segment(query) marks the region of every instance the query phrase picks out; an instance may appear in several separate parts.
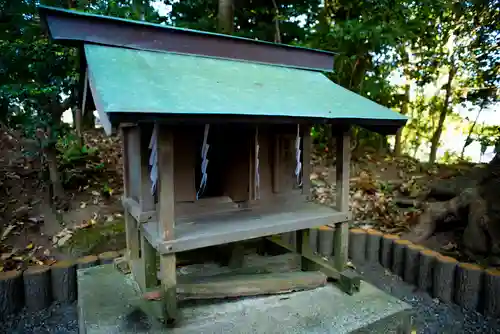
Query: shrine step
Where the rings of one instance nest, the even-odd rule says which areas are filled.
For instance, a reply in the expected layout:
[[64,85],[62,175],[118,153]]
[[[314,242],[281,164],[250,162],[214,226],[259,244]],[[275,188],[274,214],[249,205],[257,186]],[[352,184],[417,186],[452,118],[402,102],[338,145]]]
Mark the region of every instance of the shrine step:
[[168,328],[143,312],[137,302],[140,298],[137,285],[130,275],[124,275],[116,270],[111,264],[78,271],[78,301],[80,333],[90,334],[125,333],[170,333],[174,334],[197,333],[275,333],[410,333],[410,306],[362,281],[360,292],[351,296],[344,293],[334,286],[330,285],[312,290],[280,295],[251,298],[213,303],[202,302],[185,305],[180,309],[182,318],[177,328]]

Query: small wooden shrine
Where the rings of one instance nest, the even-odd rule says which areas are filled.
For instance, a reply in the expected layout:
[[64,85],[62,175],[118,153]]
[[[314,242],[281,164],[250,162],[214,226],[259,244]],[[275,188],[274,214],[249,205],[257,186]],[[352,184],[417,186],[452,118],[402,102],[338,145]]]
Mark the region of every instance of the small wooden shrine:
[[[357,125],[386,134],[394,133],[407,121],[403,116],[334,84],[322,73],[333,70],[333,53],[215,34],[74,12],[41,6],[40,13],[52,39],[56,42],[78,47],[81,53],[83,104],[85,110],[97,110],[101,123],[109,135],[118,128],[123,138],[124,170],[124,205],[126,221],[128,261],[133,275],[143,292],[161,285],[165,314],[170,321],[176,319],[176,254],[205,247],[264,237],[303,256],[303,270],[320,270],[340,283],[344,290],[351,293],[359,288],[359,277],[346,269],[349,213],[350,126]],[[311,125],[329,122],[336,138],[337,156],[336,208],[323,206],[310,201]],[[333,259],[328,262],[308,248],[307,229],[323,225],[334,227]],[[274,236],[296,231],[296,246]]]

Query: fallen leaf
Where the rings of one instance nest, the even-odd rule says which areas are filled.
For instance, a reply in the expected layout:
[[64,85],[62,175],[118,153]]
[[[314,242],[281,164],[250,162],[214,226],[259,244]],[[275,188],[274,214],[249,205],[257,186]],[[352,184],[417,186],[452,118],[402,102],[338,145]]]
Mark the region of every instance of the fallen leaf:
[[34,248],[34,247],[33,243],[29,243],[26,247],[26,250],[30,250]]
[[441,249],[445,251],[449,251],[453,250],[457,248],[457,245],[455,243],[451,242],[449,242],[449,243],[441,247]]
[[83,209],[87,206],[87,203],[85,202],[81,202],[80,204],[80,208]]
[[15,225],[10,225],[3,231],[2,235],[1,240],[5,240],[7,237],[12,231],[15,227]]
[[64,236],[57,241],[57,247],[61,247],[65,245],[72,237],[72,234],[68,234]]

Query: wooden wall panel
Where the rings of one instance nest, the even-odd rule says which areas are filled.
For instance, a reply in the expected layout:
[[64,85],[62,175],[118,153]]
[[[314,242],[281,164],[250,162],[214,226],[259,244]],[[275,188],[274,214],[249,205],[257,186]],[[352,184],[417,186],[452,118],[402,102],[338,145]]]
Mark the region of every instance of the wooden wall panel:
[[175,200],[176,202],[187,201],[196,201],[195,170],[196,154],[200,154],[200,148],[196,147],[196,137],[194,132],[195,128],[187,126],[177,126],[174,131],[174,176]]

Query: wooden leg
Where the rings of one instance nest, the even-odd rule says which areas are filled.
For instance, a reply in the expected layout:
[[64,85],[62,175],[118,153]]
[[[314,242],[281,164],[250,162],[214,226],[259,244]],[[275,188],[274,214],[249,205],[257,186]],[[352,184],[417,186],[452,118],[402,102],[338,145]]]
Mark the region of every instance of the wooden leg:
[[[301,230],[296,232],[297,243],[297,250],[299,254],[312,253],[313,252],[310,246],[309,234],[309,230],[305,229],[306,230]],[[304,271],[314,271],[319,270],[319,266],[314,262],[307,258],[303,256],[301,258],[301,269]]]
[[160,258],[160,275],[163,297],[162,299],[163,303],[163,312],[165,321],[167,324],[171,324],[175,322],[178,316],[177,302],[176,287],[176,258],[175,254],[169,254],[167,255],[162,255]]
[[141,236],[141,259],[143,263],[143,271],[144,279],[143,277],[144,286],[144,290],[154,287],[158,285],[157,273],[157,269],[156,250],[149,243],[144,236]]
[[334,237],[334,266],[340,273],[339,285],[343,291],[349,294],[352,294],[360,290],[360,278],[358,274],[352,270],[346,267],[348,260],[348,222],[343,222],[336,225]]
[[348,222],[344,222],[337,224],[335,229],[334,236],[334,265],[337,270],[341,272],[345,269],[348,259]]
[[233,269],[237,269],[242,267],[243,265],[245,252],[245,248],[243,243],[241,242],[237,242],[230,246],[231,252],[230,257],[228,262],[228,266]]
[[[313,253],[308,247],[307,235],[301,233],[299,237],[302,247],[301,255],[302,257],[302,269],[307,271],[310,270],[320,270],[330,278],[336,280],[341,290],[349,294],[352,294],[359,291],[360,283],[360,278],[357,273],[350,269],[345,269],[340,271],[329,261],[318,255]],[[268,237],[268,240],[289,251],[293,252],[296,250],[288,244],[284,242],[277,236]]]
[[131,213],[125,212],[126,235],[127,251],[126,257],[129,262],[133,260],[137,260],[140,258],[140,254],[139,233],[137,223],[134,217],[129,214]]

